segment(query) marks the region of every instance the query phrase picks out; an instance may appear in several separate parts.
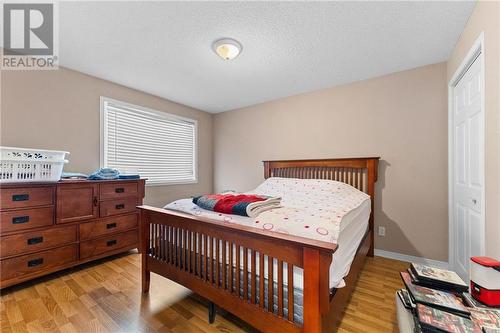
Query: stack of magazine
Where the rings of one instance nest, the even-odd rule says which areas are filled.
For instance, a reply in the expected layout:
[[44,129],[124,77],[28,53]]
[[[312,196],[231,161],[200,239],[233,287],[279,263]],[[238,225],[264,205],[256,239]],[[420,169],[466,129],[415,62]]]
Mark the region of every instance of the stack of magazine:
[[436,268],[435,268],[420,264],[412,263],[408,271],[412,278],[413,283],[419,285],[435,289],[443,290],[460,293],[468,291],[468,285],[462,280],[458,274],[452,271]]
[[467,293],[468,287],[459,276],[454,272],[413,263],[408,271],[400,273],[406,288],[397,292],[403,305],[414,313],[415,332],[435,332],[470,333],[500,333],[500,309],[496,310],[476,304],[475,300]]
[[471,319],[460,316],[454,315],[448,312],[444,311],[428,306],[418,304],[416,313],[421,331],[426,332],[461,332],[465,333],[468,332],[481,333],[481,328],[478,323],[472,321]]
[[467,333],[500,333],[500,310],[481,308],[483,309],[471,309],[471,314],[470,318],[454,315],[448,312],[420,304],[417,304],[416,313],[416,331],[425,332],[434,332],[438,333],[445,332],[456,333],[454,332]]
[[470,309],[472,321],[482,328],[484,333],[500,333],[500,309],[486,308],[476,308]]
[[416,303],[434,307],[460,316],[467,317],[470,315],[470,311],[463,304],[460,297],[453,293],[445,291],[433,289],[427,287],[419,286],[413,283],[408,272],[400,272],[401,276],[408,292],[411,296],[414,303]]

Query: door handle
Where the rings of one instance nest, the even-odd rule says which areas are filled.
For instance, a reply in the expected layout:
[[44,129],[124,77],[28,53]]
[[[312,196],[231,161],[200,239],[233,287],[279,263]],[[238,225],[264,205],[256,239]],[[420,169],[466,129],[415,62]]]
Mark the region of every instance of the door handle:
[[472,202],[474,205],[477,204],[477,199],[472,199]]
[[21,224],[29,222],[30,218],[29,216],[20,216],[16,217],[13,217],[12,220],[12,224]]
[[29,200],[29,194],[15,194],[17,195],[12,195],[12,201],[25,201]]
[[43,258],[36,258],[38,259],[34,259],[27,262],[27,266],[30,267],[38,266],[39,265],[43,264]]
[[43,236],[41,236],[37,237],[31,238],[27,240],[27,245],[32,245],[40,243],[44,242],[43,241]]

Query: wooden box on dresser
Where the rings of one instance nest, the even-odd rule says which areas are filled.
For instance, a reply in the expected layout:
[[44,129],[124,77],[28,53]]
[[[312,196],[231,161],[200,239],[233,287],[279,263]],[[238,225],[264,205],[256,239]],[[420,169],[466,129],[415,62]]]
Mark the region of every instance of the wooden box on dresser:
[[0,289],[69,267],[139,247],[139,214],[136,206],[141,205],[144,197],[145,180],[116,180],[102,181],[70,180],[53,183],[21,183],[1,184],[0,189]]

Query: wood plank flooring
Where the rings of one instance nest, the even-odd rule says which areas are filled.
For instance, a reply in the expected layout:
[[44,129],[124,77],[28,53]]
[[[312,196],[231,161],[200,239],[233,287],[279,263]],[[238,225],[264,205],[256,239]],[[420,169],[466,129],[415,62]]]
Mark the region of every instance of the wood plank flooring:
[[[101,332],[143,332],[206,333],[255,332],[252,328],[237,318],[226,312],[220,310],[213,325],[208,324],[208,314],[206,303],[193,295],[188,289],[155,274],[151,275],[151,289],[149,295],[142,295],[140,288],[140,257],[136,252],[84,265],[3,290],[0,299],[0,331],[4,333],[17,332],[76,332],[80,333]],[[395,291],[403,286],[398,272],[407,268],[408,263],[382,258],[368,258],[339,328],[339,333],[354,332],[397,332],[396,314],[394,298]]]

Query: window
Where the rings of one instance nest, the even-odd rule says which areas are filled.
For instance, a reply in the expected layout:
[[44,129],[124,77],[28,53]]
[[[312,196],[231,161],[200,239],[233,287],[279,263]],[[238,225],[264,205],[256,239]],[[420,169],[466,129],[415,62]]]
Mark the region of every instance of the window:
[[141,177],[148,179],[146,184],[153,185],[189,183],[197,182],[196,152],[197,147],[197,121],[106,98],[101,96],[101,166],[115,168],[121,172],[139,173]]

